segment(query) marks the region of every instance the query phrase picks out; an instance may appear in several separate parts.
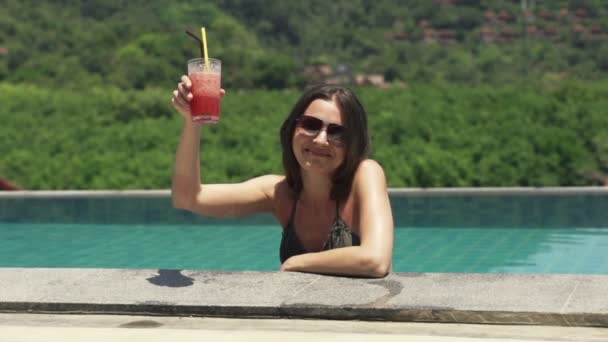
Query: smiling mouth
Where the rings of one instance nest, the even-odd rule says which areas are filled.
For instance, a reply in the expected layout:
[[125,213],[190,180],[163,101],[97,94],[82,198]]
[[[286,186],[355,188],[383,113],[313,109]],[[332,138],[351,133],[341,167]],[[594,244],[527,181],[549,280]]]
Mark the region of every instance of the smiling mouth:
[[304,148],[304,152],[308,154],[310,154],[314,156],[327,157],[331,157],[331,155],[329,153],[317,150],[306,148]]

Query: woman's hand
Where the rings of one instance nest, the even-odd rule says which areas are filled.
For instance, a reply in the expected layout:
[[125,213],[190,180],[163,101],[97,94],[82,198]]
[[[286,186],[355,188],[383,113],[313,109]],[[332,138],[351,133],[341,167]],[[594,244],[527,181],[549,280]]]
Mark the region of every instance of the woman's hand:
[[189,78],[185,74],[181,78],[181,82],[178,83],[177,89],[173,91],[172,103],[175,109],[186,119],[190,120],[191,118],[190,104],[188,103],[192,100],[193,96],[191,89],[192,84]]
[[[177,89],[173,91],[172,103],[175,109],[187,120],[191,120],[190,101],[192,100],[193,96],[191,89],[192,83],[188,76],[184,75],[181,78],[181,82],[178,83]],[[222,99],[225,95],[225,90],[220,88],[220,96]]]
[[292,271],[294,268],[294,261],[293,259],[297,256],[293,256],[289,258],[281,265],[280,270],[281,272]]

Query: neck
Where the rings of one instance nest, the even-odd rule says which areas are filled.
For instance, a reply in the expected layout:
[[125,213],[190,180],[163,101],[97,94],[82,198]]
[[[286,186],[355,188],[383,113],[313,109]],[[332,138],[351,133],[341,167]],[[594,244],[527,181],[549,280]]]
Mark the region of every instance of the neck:
[[302,183],[303,187],[300,196],[300,200],[308,204],[318,204],[323,206],[330,200],[333,183],[329,177],[325,177],[321,175],[313,175],[303,172],[302,175]]

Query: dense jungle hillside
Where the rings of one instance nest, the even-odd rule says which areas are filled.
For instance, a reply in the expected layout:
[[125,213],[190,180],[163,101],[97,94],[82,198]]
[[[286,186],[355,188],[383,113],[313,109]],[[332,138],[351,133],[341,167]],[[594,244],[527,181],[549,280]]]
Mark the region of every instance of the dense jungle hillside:
[[263,44],[289,53],[305,65],[326,64],[334,67],[341,65],[357,73],[373,73],[382,75],[387,82],[413,82],[446,81],[470,83],[492,83],[527,78],[579,77],[585,79],[604,79],[608,70],[608,1],[567,1],[501,0],[488,1],[472,0],[425,0],[403,1],[384,0],[372,1],[361,0],[328,2],[320,0],[289,2],[274,0],[263,1],[268,5],[261,11],[256,2],[244,0],[215,0],[220,7],[255,32]]
[[201,155],[203,179],[212,182],[240,181],[264,173],[281,173],[278,128],[304,86],[317,82],[341,83],[354,87],[369,112],[374,157],[385,167],[390,187],[594,185],[606,183],[608,167],[608,2],[596,0],[566,1],[383,0],[291,1],[267,0],[214,0],[203,2],[176,0],[21,0],[3,0],[0,21],[0,176],[25,189],[153,189],[170,187],[173,157],[182,121],[169,104],[171,94],[189,58],[198,57],[200,48],[183,30],[207,28],[210,55],[223,59],[222,85],[229,91],[222,104],[222,123],[204,129]]
[[214,0],[202,2],[178,0],[54,0],[41,2],[30,0],[5,0],[0,16],[0,80],[12,82],[34,82],[38,84],[63,87],[108,84],[131,89],[173,85],[176,74],[184,71],[184,61],[199,54],[198,44],[183,33],[185,28],[208,27],[210,54],[225,60],[225,85],[231,88],[271,88],[300,87],[305,83],[334,77],[342,82],[364,82],[369,75],[380,76],[367,81],[380,83],[447,81],[477,84],[511,81],[522,78],[549,79],[572,77],[588,80],[605,78],[608,73],[608,2],[599,0],[554,1],[512,0],[422,0],[404,1],[382,0],[292,1],[270,0]]

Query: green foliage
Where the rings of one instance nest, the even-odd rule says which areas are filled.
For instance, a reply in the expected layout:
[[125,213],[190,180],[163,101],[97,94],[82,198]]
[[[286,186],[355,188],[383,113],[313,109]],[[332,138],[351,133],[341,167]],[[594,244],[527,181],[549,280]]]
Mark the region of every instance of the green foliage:
[[364,101],[370,110],[375,156],[387,169],[390,184],[394,186],[546,186],[595,184],[606,175],[606,133],[608,118],[604,115],[608,90],[606,82],[590,84],[571,82],[562,84],[557,89],[543,88],[535,84],[516,84],[499,87],[482,86],[466,88],[445,84],[441,86],[418,86],[403,90],[396,89],[377,93],[361,89]]
[[200,57],[200,45],[185,34],[184,29],[189,28],[200,35],[200,26],[207,26],[209,56],[222,59],[224,65],[223,84],[231,88],[251,88],[257,86],[271,89],[301,86],[300,66],[291,58],[275,50],[262,48],[255,35],[233,18],[226,15],[211,3],[193,3],[183,0],[130,1],[72,0],[69,7],[61,2],[36,3],[8,1],[6,10],[0,14],[0,46],[8,49],[8,54],[0,57],[0,80],[72,89],[94,85],[105,86],[109,84],[125,89],[144,89],[148,87],[172,87],[186,70],[187,59]]
[[[608,82],[593,83],[565,82],[545,88],[537,84],[512,84],[499,87],[480,86],[466,88],[457,84],[421,85],[403,89],[383,90],[364,88],[356,89],[369,113],[374,158],[384,166],[391,187],[502,186],[594,185],[608,173],[608,118],[604,113],[608,105]],[[149,88],[139,91],[125,91],[115,87],[90,87],[79,91],[50,89],[24,84],[0,83],[0,119],[1,175],[26,189],[153,189],[170,187],[174,155],[181,128],[181,118],[170,106],[170,93],[163,89]],[[282,174],[278,129],[300,93],[296,91],[229,91],[222,104],[222,118],[219,124],[203,128],[201,154],[203,179],[207,182],[236,182],[267,173]]]
[[[27,189],[149,189],[170,187],[173,158],[182,122],[170,105],[171,91],[186,70],[186,60],[200,56],[200,46],[183,32],[187,27],[198,33],[200,26],[207,26],[209,55],[223,60],[222,84],[227,90],[221,124],[204,128],[201,154],[203,179],[209,182],[232,182],[267,173],[282,173],[278,129],[305,84],[304,66],[318,64],[343,65],[355,73],[379,73],[388,81],[403,84],[407,88],[357,89],[370,115],[375,158],[384,165],[391,187],[588,185],[603,182],[608,174],[608,84],[605,80],[608,72],[608,3],[600,0],[538,2],[536,14],[547,10],[549,18],[535,17],[534,26],[548,36],[528,34],[518,1],[461,0],[451,7],[424,0],[399,3],[392,0],[285,1],[281,0],[214,0],[206,2],[179,0],[68,0],[43,2],[4,0],[0,18],[0,88],[0,175]],[[481,38],[488,28],[513,37],[490,43]],[[483,18],[486,12],[513,14],[513,21],[496,22]],[[591,10],[587,18],[573,14],[579,7]],[[562,17],[560,9],[571,11]]]
[[[563,72],[574,78],[587,79],[606,79],[606,48],[608,41],[608,3],[600,1],[571,2],[566,0],[536,3],[533,20],[526,19],[519,1],[457,1],[451,5],[439,4],[435,1],[419,0],[400,2],[389,0],[350,0],[291,2],[279,0],[212,0],[217,6],[257,33],[260,40],[267,46],[295,56],[307,66],[321,61],[330,65],[345,64],[358,73],[380,73],[392,80],[416,83],[437,80],[446,80],[472,84],[480,82],[498,84],[515,81],[527,77],[542,78],[547,72]],[[589,10],[587,17],[580,17],[575,11],[582,8]],[[498,18],[499,14],[507,15],[507,19]],[[570,11],[561,15],[561,9]],[[400,39],[390,38],[400,34]],[[484,36],[488,31],[495,33]]]
[[[574,4],[566,0],[537,3],[533,20],[526,20],[518,1],[460,1],[448,6],[425,0],[398,2],[391,0],[313,0],[302,2],[275,0],[214,0],[207,2],[194,2],[183,0],[122,1],[118,0],[68,0],[44,2],[6,0],[0,15],[0,47],[8,48],[8,54],[0,57],[0,81],[26,82],[55,87],[75,88],[109,84],[126,89],[173,86],[177,75],[184,73],[186,60],[200,55],[198,44],[183,33],[187,27],[198,33],[200,26],[207,26],[210,55],[224,61],[224,85],[233,88],[300,88],[304,83],[303,67],[315,64],[345,65],[356,73],[379,73],[391,80],[412,83],[438,81],[460,82],[466,84],[514,82],[523,77],[542,78],[551,73],[565,73],[569,78],[590,79],[606,78],[608,71],[608,2],[587,1]],[[487,19],[488,13],[509,15],[511,19]],[[586,18],[578,16],[575,12],[582,7],[590,11]],[[485,39],[488,30],[495,33]]]

